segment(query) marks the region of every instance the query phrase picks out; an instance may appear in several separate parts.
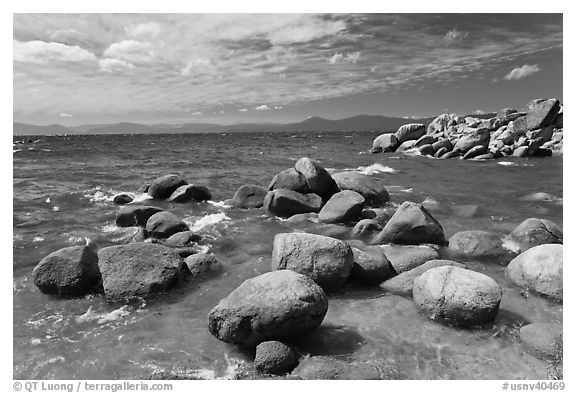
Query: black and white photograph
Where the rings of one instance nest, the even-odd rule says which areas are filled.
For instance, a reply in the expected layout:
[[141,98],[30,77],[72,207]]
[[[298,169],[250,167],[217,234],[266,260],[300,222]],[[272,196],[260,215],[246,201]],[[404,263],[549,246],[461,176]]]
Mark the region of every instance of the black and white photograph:
[[489,391],[566,390],[563,369],[563,63],[564,15],[560,7],[542,12],[444,12],[387,12],[384,3],[378,12],[226,12],[135,12],[81,13],[13,12],[12,17],[12,283],[12,379],[5,391],[91,391],[112,389],[97,381],[127,381],[115,391],[176,390],[169,382],[177,380],[191,392],[198,380],[274,380],[493,381]]

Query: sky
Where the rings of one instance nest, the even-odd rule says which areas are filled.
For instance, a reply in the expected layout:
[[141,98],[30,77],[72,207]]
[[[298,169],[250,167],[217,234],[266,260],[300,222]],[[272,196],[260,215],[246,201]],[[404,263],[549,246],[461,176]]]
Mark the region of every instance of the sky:
[[409,117],[419,117],[447,113],[491,112],[507,107],[519,109],[531,99],[556,97],[562,100],[563,23],[561,14],[13,14],[13,74],[14,122],[72,125],[126,121],[144,123],[199,123],[296,122],[314,116],[336,119],[363,114]]

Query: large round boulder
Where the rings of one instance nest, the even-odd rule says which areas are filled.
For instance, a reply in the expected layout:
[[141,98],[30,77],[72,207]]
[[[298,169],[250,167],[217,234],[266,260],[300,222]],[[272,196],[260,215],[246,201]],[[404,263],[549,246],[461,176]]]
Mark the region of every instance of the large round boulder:
[[177,283],[183,270],[183,262],[176,249],[157,244],[145,243],[133,243],[131,244],[114,246],[102,248],[98,252],[98,263],[102,276],[104,292],[107,298],[114,301],[123,300],[138,297],[149,297],[169,289]]
[[477,146],[483,146],[487,149],[490,141],[490,133],[489,129],[485,128],[469,128],[465,132],[458,140],[455,144],[453,150],[460,152],[464,154],[474,147]]
[[121,193],[114,196],[113,201],[114,204],[121,205],[131,203],[134,199],[135,198],[131,195],[125,193]]
[[416,123],[407,124],[402,126],[396,131],[395,135],[398,141],[399,146],[406,141],[411,140],[417,140],[421,137],[426,134],[426,127],[424,124]]
[[256,348],[256,353],[254,363],[256,370],[262,373],[268,374],[281,375],[291,372],[298,365],[298,355],[292,348],[285,344],[278,341],[266,341],[259,344]]
[[179,232],[189,231],[189,226],[178,217],[172,213],[167,211],[163,211],[155,214],[149,218],[146,224],[146,230],[149,235],[156,238],[168,238]]
[[428,270],[414,280],[413,293],[413,299],[419,310],[430,319],[444,321],[458,325],[469,326],[490,322],[496,319],[502,295],[502,288],[491,278],[481,273],[452,266],[442,266]]
[[452,253],[469,258],[493,258],[498,260],[503,259],[510,260],[517,253],[505,246],[501,237],[497,233],[474,230],[468,231],[461,231],[454,234],[449,240],[449,249]]
[[179,176],[175,174],[169,174],[155,179],[149,184],[148,193],[152,198],[157,199],[164,199],[169,198],[176,189],[183,185],[186,185],[187,183],[184,179]]
[[519,331],[519,336],[520,340],[527,351],[533,354],[537,357],[553,360],[559,359],[563,351],[563,333],[562,324],[558,323],[542,322],[537,322],[522,327]]
[[289,270],[282,270],[266,273],[247,280],[222,300],[211,310],[208,317],[210,334],[225,342],[247,346],[255,346],[262,342],[270,340],[279,340],[307,335],[317,329],[321,324],[328,309],[328,299],[322,288],[311,279],[299,273]]
[[378,150],[381,152],[393,152],[398,146],[398,140],[395,134],[391,133],[382,134],[375,138],[373,142],[373,147],[371,148],[375,151]]
[[550,220],[534,218],[529,218],[517,226],[510,234],[510,238],[518,245],[521,252],[538,245],[545,244],[559,244],[563,243],[563,233],[561,228]]
[[98,266],[98,257],[92,250],[84,246],[75,246],[61,249],[49,254],[40,261],[33,270],[32,275],[34,283],[42,293],[67,297],[82,296],[90,292],[101,283],[101,275]]
[[377,246],[366,246],[361,249],[353,247],[352,249],[354,258],[354,262],[350,277],[350,280],[365,285],[376,285],[394,276],[395,273],[390,263],[382,252],[382,250]]
[[290,375],[306,380],[385,380],[396,379],[397,372],[389,363],[380,360],[368,361],[359,361],[347,362],[342,360],[324,356],[311,356],[303,359]]
[[171,195],[168,200],[170,202],[181,203],[185,203],[190,201],[199,202],[213,199],[210,192],[207,187],[200,185],[190,184],[179,186]]
[[437,132],[442,132],[446,130],[448,126],[449,123],[451,122],[452,118],[449,114],[442,114],[435,118],[428,126],[427,130],[427,134],[433,134]]
[[292,270],[310,277],[325,290],[334,290],[340,287],[349,277],[353,264],[353,254],[351,248],[346,242],[326,236],[304,233],[282,233],[276,235],[274,240],[271,264],[273,270]]
[[331,196],[340,191],[337,184],[328,172],[317,162],[308,158],[301,158],[296,162],[295,167],[296,171],[303,175],[311,192],[320,196],[324,201],[328,200]]
[[270,214],[286,218],[297,214],[308,213],[317,213],[321,210],[322,204],[322,198],[315,194],[301,194],[295,191],[284,189],[277,189],[268,192],[263,203],[264,209]]
[[550,298],[558,300],[563,300],[563,246],[559,244],[542,244],[529,249],[523,252],[511,261],[508,265],[506,271],[506,276],[518,286],[525,287],[535,292]]
[[232,199],[232,205],[235,207],[244,209],[255,208],[259,208],[263,206],[267,191],[265,188],[257,185],[243,185],[236,191]]
[[123,227],[138,226],[145,227],[148,220],[151,216],[159,212],[163,211],[163,209],[153,206],[149,206],[131,205],[129,206],[123,206],[117,213],[115,222],[118,227]]
[[320,211],[318,217],[320,221],[328,223],[345,223],[353,221],[357,221],[361,214],[364,207],[365,201],[364,197],[355,191],[348,190],[344,190],[333,195],[327,202]]
[[299,193],[306,194],[311,193],[310,189],[306,182],[306,178],[300,173],[293,168],[289,168],[276,174],[270,183],[268,187],[268,192],[277,189],[286,189],[298,192]]
[[421,205],[406,200],[395,212],[378,236],[375,238],[374,243],[381,244],[386,243],[409,244],[416,244],[427,243],[444,245],[446,241],[442,227],[438,221]]
[[355,171],[347,171],[331,175],[341,190],[349,190],[354,191],[362,195],[365,199],[366,204],[370,206],[379,206],[383,205],[390,200],[389,194],[382,180],[373,178]]
[[398,274],[411,270],[421,265],[430,260],[437,259],[439,256],[438,252],[432,247],[423,245],[421,246],[386,245],[382,245],[381,249],[387,259],[390,263],[395,273]]

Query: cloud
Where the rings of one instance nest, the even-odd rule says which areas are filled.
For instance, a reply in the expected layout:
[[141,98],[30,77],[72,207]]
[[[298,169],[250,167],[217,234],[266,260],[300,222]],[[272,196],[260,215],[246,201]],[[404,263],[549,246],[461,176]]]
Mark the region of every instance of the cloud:
[[517,67],[515,68],[502,79],[509,80],[517,80],[525,78],[536,73],[540,71],[539,65],[524,65],[521,67]]
[[249,110],[245,108],[242,108],[237,111],[242,112],[246,112]]
[[460,47],[465,42],[469,35],[469,32],[459,31],[457,29],[453,29],[449,31],[445,35],[444,39],[448,47]]
[[62,112],[63,113],[59,113],[59,117],[65,118],[69,118],[73,117],[73,115],[68,113]]
[[77,62],[92,61],[96,60],[96,56],[92,53],[78,46],[70,46],[60,43],[39,41],[39,40],[24,42],[13,40],[13,54],[15,62],[45,64],[53,61],[66,62]]
[[346,28],[346,24],[342,21],[323,20],[319,18],[312,18],[298,25],[289,25],[268,34],[267,37],[271,44],[276,45],[282,45],[298,43],[305,43],[314,40],[333,35],[340,32]]
[[266,104],[262,104],[264,105],[256,106],[254,109],[254,110],[259,111],[268,111],[272,109]]
[[54,31],[49,37],[53,40],[65,38],[64,39],[71,37],[74,37],[80,34],[79,31],[73,28],[69,28],[67,29],[59,29]]
[[349,53],[345,55],[341,53],[336,52],[332,57],[328,59],[329,64],[348,63],[356,63],[359,59],[361,54],[358,50],[357,52]]
[[159,35],[162,29],[161,25],[156,22],[145,23],[135,24],[125,27],[125,31],[129,36],[134,37],[155,37]]
[[111,58],[105,58],[99,60],[100,71],[111,73],[126,71],[134,68],[134,65],[125,61],[119,59]]
[[124,41],[113,43],[102,54],[107,57],[120,59],[129,62],[148,62],[154,57],[153,44],[149,42],[141,42],[133,40],[124,40]]
[[206,58],[199,58],[188,62],[187,65],[180,70],[181,75],[186,76],[188,76],[203,69],[210,67],[212,64],[210,59]]

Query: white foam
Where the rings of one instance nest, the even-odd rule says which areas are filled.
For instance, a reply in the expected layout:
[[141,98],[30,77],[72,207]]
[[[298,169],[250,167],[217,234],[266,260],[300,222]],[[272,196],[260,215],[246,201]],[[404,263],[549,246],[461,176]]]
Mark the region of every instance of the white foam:
[[52,210],[55,212],[58,212],[60,209],[61,208],[57,206],[53,206]]
[[19,152],[23,150],[21,149],[17,149],[13,150],[13,153]]
[[84,242],[85,244],[83,245],[87,245],[90,243],[91,239],[88,237],[84,236],[80,236],[70,235],[68,239],[67,240],[69,243],[76,244]]
[[217,201],[208,200],[207,203],[213,206],[225,209],[228,209],[232,207],[231,205],[225,203],[225,201],[221,201],[215,202]]
[[142,202],[146,200],[152,199],[152,198],[149,194],[145,193],[139,193],[135,194],[129,194],[132,195],[134,199],[133,200],[131,203],[137,203]]
[[504,166],[517,166],[519,165],[513,162],[505,161],[500,161],[496,164]]
[[47,203],[51,203],[51,201],[50,197],[48,197],[45,202]]
[[217,213],[213,214],[208,214],[193,222],[191,222],[189,218],[184,220],[189,226],[191,231],[195,231],[196,232],[224,221],[228,221],[231,219],[224,213]]
[[369,166],[361,166],[356,169],[356,170],[365,175],[373,175],[379,173],[395,173],[398,171],[397,170],[388,166],[383,165],[379,163],[376,163]]
[[510,238],[508,237],[504,237],[502,240],[502,245],[504,248],[509,250],[515,253],[517,253],[521,250],[520,249],[519,245]]
[[43,242],[45,239],[43,237],[37,236],[33,238],[32,241],[33,242]]
[[98,313],[94,311],[90,306],[87,311],[83,314],[76,317],[76,323],[84,323],[88,322],[95,321],[99,324],[116,321],[130,314],[129,306],[125,305],[117,309],[107,313]]

